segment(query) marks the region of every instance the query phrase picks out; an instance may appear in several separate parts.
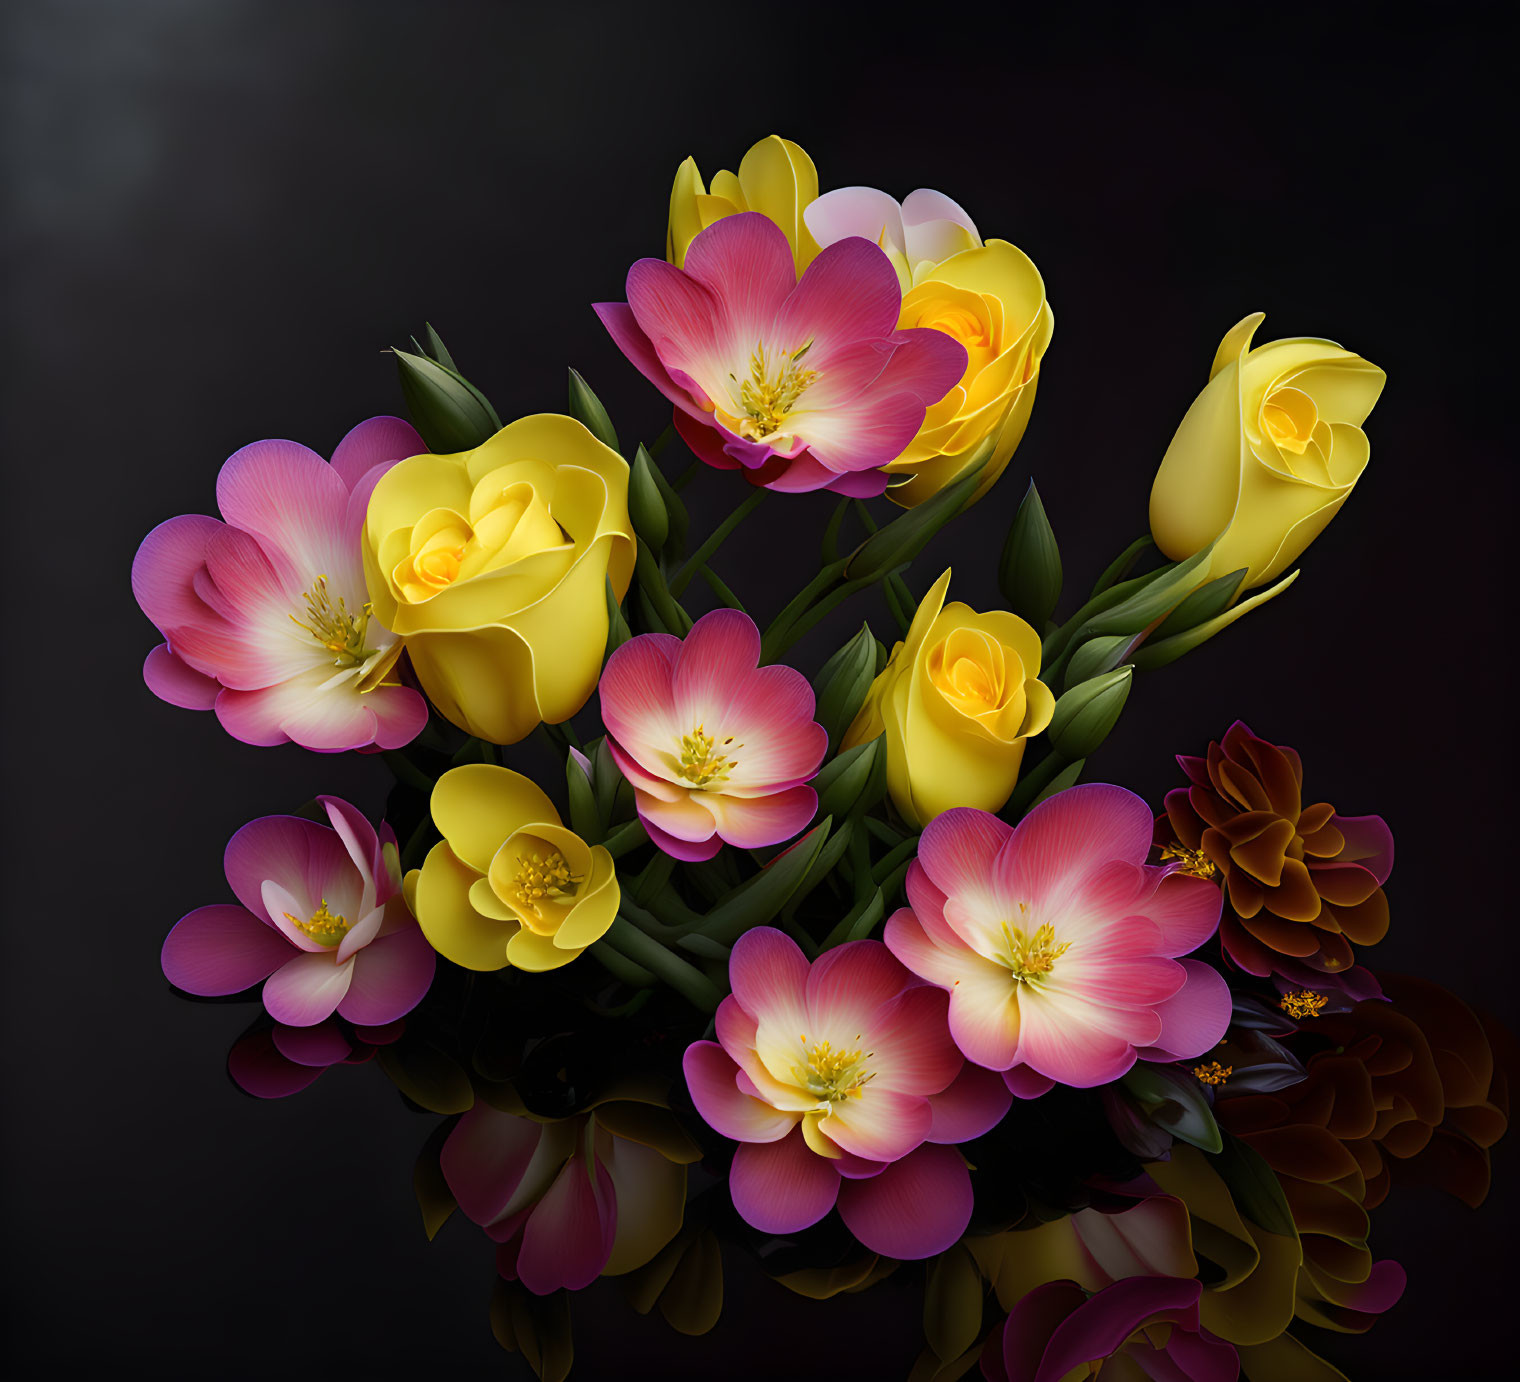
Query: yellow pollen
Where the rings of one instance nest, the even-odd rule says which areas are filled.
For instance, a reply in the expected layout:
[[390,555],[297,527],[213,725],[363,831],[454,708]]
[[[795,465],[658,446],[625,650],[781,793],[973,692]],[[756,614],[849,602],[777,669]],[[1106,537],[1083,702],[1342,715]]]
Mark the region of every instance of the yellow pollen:
[[849,1098],[860,1098],[864,1087],[875,1077],[866,1068],[866,1063],[874,1053],[856,1049],[852,1051],[835,1050],[829,1040],[809,1044],[807,1036],[803,1033],[800,1037],[803,1049],[802,1059],[794,1069],[794,1076],[798,1083],[825,1104]]
[[802,368],[799,363],[814,343],[810,340],[794,351],[781,351],[779,362],[773,370],[763,343],[758,343],[750,359],[750,378],[741,382],[731,374],[730,379],[739,386],[739,405],[745,415],[739,419],[740,436],[762,439],[780,430],[805,390],[818,379],[817,371]]
[[1202,849],[1191,849],[1178,842],[1174,842],[1161,850],[1160,859],[1162,863],[1174,860],[1179,861],[1177,871],[1203,879],[1213,879],[1217,871],[1215,864]]
[[[1001,925],[1007,963],[1016,982],[1038,987],[1048,979],[1054,969],[1055,961],[1070,949],[1071,942],[1057,944],[1053,926],[1047,922],[1028,933],[1020,926],[1004,921]],[[1028,903],[1019,903],[1021,919],[1028,913]]]
[[372,613],[372,605],[367,601],[356,615],[350,613],[342,596],[334,597],[328,588],[326,575],[320,575],[305,596],[305,620],[292,613],[291,620],[312,636],[325,649],[334,655],[334,666],[341,668],[358,666],[369,658],[370,652],[366,646],[367,625]]
[[1199,1081],[1205,1084],[1218,1087],[1224,1085],[1226,1081],[1233,1071],[1233,1065],[1223,1065],[1216,1061],[1212,1061],[1205,1064],[1194,1067],[1192,1072]]
[[567,862],[558,850],[550,850],[545,853],[529,852],[522,856],[511,885],[512,901],[520,908],[539,916],[543,902],[559,902],[571,897],[582,880],[574,877]]
[[680,760],[675,772],[695,787],[704,789],[724,785],[738,760],[727,757],[728,753],[744,746],[735,743],[733,735],[720,739],[705,732],[705,727],[699,724],[692,733],[680,738]]
[[352,926],[344,916],[331,913],[324,897],[317,911],[309,920],[303,920],[289,913],[283,914],[295,927],[319,945],[330,948],[339,945]]
[[1299,1020],[1316,1017],[1328,1003],[1328,996],[1306,989],[1301,989],[1286,993],[1282,996],[1279,1006],[1292,1017]]

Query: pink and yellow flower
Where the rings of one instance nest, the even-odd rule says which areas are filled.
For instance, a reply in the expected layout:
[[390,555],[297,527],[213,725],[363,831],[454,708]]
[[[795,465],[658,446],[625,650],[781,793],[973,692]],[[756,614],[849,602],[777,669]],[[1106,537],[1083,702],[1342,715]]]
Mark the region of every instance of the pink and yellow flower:
[[861,497],[882,493],[889,478],[880,468],[898,457],[918,433],[928,409],[956,385],[967,365],[966,349],[949,335],[927,328],[898,330],[902,296],[892,264],[874,242],[848,238],[819,253],[798,281],[787,236],[767,216],[748,212],[723,218],[695,238],[680,269],[662,260],[640,259],[628,273],[628,303],[600,303],[595,308],[620,349],[673,404],[676,429],[701,460],[721,469],[744,469],[752,483],[790,492],[825,488]]
[[278,1024],[311,1028],[334,1014],[360,1027],[381,1027],[396,1021],[419,1003],[433,980],[436,958],[404,902],[394,837],[382,838],[356,808],[334,797],[319,797],[332,825],[286,816],[265,817],[245,825],[228,843],[224,863],[227,880],[240,903],[203,906],[182,918],[166,937],[161,958],[164,975],[179,989],[201,996],[232,995],[263,981],[263,1005]]
[[699,618],[684,640],[665,634],[643,634],[626,642],[608,659],[599,688],[609,747],[618,766],[634,788],[637,810],[652,840],[668,854],[688,862],[713,857],[724,841],[747,850],[779,843],[800,832],[815,815],[817,793],[804,784],[814,776],[827,748],[827,732],[813,720],[816,700],[805,676],[782,665],[759,667],[760,637],[754,622],[741,612],[721,608]]
[[157,526],[143,542],[134,560],[131,585],[140,606],[168,641],[151,651],[143,670],[148,687],[162,699],[184,708],[213,709],[228,732],[249,744],[272,745],[293,741],[309,749],[333,752],[366,747],[396,748],[411,741],[426,723],[427,705],[417,692],[394,681],[401,640],[374,618],[367,600],[360,537],[369,497],[380,477],[397,461],[427,449],[413,428],[396,417],[377,417],[360,424],[343,437],[330,463],[294,442],[271,440],[246,445],[225,463],[217,479],[217,501],[224,520],[185,514]]
[[856,941],[829,950],[810,966],[798,946],[777,929],[758,928],[743,935],[733,949],[729,970],[733,991],[716,1012],[717,1042],[699,1041],[688,1048],[683,1063],[690,1092],[700,1114],[716,1131],[739,1142],[729,1179],[732,1198],[740,1217],[766,1233],[794,1233],[818,1221],[837,1205],[847,1227],[871,1251],[902,1259],[922,1258],[944,1250],[959,1238],[970,1218],[972,1193],[966,1164],[951,1145],[981,1135],[1001,1119],[1011,1102],[1007,1090],[986,1072],[965,1064],[946,1030],[946,997],[939,988],[917,983],[879,941]]
[[927,826],[906,880],[909,905],[889,919],[883,937],[894,954],[915,973],[948,991],[950,1034],[969,1060],[1003,1074],[1012,1092],[1028,1098],[1058,1083],[1086,1088],[1116,1080],[1139,1058],[1168,1061],[1199,1056],[1223,1038],[1230,1016],[1230,992],[1221,976],[1201,960],[1179,959],[1215,934],[1222,904],[1218,888],[1202,879],[1145,864],[1153,825],[1143,800],[1119,787],[1096,783],[1065,789],[1035,807],[1015,829],[983,810],[957,807]]

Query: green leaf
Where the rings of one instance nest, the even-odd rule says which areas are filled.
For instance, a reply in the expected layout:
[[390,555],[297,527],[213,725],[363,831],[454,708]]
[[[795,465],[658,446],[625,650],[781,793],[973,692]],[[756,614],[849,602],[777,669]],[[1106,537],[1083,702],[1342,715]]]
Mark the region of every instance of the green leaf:
[[401,387],[411,417],[425,443],[434,453],[449,454],[474,449],[501,429],[500,420],[489,402],[481,392],[453,370],[424,356],[393,348],[392,352],[397,361]]
[[656,551],[664,549],[670,530],[669,515],[662,495],[653,473],[654,468],[645,449],[640,445],[630,470],[628,497],[628,507],[636,531],[640,538]]
[[440,1159],[442,1147],[452,1129],[452,1123],[446,1121],[437,1125],[419,1152],[413,1168],[413,1189],[422,1215],[424,1230],[429,1241],[433,1240],[440,1229],[457,1207],[457,1202],[442,1172]]
[[844,574],[851,581],[869,582],[880,579],[914,559],[932,537],[959,512],[975,488],[992,450],[995,438],[989,438],[978,449],[972,462],[956,481],[929,499],[881,528],[865,540],[848,559]]
[[1208,640],[1245,614],[1274,598],[1288,588],[1298,577],[1299,571],[1295,570],[1274,585],[1233,606],[1222,613],[1186,631],[1161,640],[1148,642],[1134,653],[1133,662],[1136,667],[1147,670],[1166,665]]
[[654,555],[645,543],[640,541],[637,546],[636,569],[639,591],[648,607],[648,611],[657,627],[656,631],[666,632],[682,638],[690,631],[693,621],[671,594]]
[[570,753],[566,760],[566,774],[571,828],[585,841],[592,844],[599,842],[603,833],[603,824],[598,811],[595,789],[586,771],[574,755]]
[[1183,561],[1160,569],[1145,581],[1133,595],[1087,620],[1084,627],[1088,633],[1138,633],[1180,603],[1198,585],[1198,572],[1206,570],[1215,544],[1211,544]]
[[858,633],[830,657],[821,670],[815,683],[817,694],[815,719],[827,731],[831,747],[837,745],[857,715],[875,676],[878,645],[868,626],[864,623]]
[[617,648],[630,639],[632,635],[622,611],[609,575],[604,582],[608,624],[608,636],[604,651],[604,662]]
[[787,851],[773,859],[767,866],[729,892],[710,911],[699,929],[708,938],[731,944],[743,932],[772,920],[809,873],[831,830],[833,820],[825,819]]
[[867,938],[885,916],[885,898],[881,888],[876,886],[863,896],[830,933],[819,950],[826,950],[849,941]]
[[1092,754],[1109,734],[1123,709],[1131,687],[1133,667],[1127,665],[1073,686],[1057,700],[1047,732],[1051,743],[1067,759],[1084,759]]
[[457,374],[459,370],[447,348],[430,322],[425,324],[426,352],[434,361]]
[[883,735],[842,752],[826,764],[812,783],[818,794],[818,814],[843,819],[853,809],[872,778],[876,759],[883,746]]
[[1042,633],[1055,610],[1063,584],[1062,565],[1057,542],[1042,505],[1035,483],[1032,480],[1007,534],[1000,560],[999,586],[1009,608]]
[[1297,1227],[1280,1181],[1264,1158],[1253,1147],[1233,1136],[1225,1136],[1213,1164],[1214,1168],[1229,1189],[1234,1203],[1242,1216],[1269,1232],[1287,1236],[1297,1236]]
[[1126,651],[1135,639],[1131,634],[1100,635],[1082,644],[1072,653],[1065,671],[1064,681],[1067,686],[1072,686],[1111,670],[1120,663]]
[[1175,1137],[1210,1153],[1218,1153],[1222,1145],[1221,1133],[1202,1088],[1197,1081],[1172,1067],[1156,1066],[1140,1062],[1122,1077],[1120,1083],[1139,1104],[1149,1120]]
[[1149,636],[1152,641],[1157,641],[1187,630],[1218,615],[1230,606],[1248,569],[1242,568],[1209,582],[1195,590],[1184,599]]
[[940,1360],[957,1358],[975,1345],[981,1332],[985,1290],[980,1272],[969,1250],[962,1244],[956,1244],[933,1260],[927,1271],[924,1294],[923,1321],[926,1342]]
[[474,1092],[467,1073],[450,1055],[430,1042],[408,1034],[399,1041],[379,1048],[376,1058],[386,1074],[401,1092],[415,1104],[437,1114],[453,1114],[467,1112],[474,1104]]
[[569,414],[583,424],[600,441],[615,452],[620,452],[618,437],[606,410],[579,372],[572,367],[569,371]]
[[1076,784],[1084,767],[1085,759],[1078,759],[1062,769],[1038,794],[1030,804],[1029,810],[1051,796]]
[[1096,598],[1125,576],[1145,549],[1153,545],[1153,539],[1148,534],[1135,540],[1106,568],[1095,584],[1089,598]]

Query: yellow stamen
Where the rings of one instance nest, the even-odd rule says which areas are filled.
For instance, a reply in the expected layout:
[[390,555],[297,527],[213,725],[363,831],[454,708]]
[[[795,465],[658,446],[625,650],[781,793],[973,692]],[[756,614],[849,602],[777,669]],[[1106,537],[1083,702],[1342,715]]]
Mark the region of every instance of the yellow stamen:
[[320,575],[305,596],[305,620],[292,613],[289,617],[335,657],[334,666],[341,668],[359,666],[372,655],[366,646],[367,625],[372,614],[372,605],[367,601],[357,615],[349,613],[343,596],[334,597],[328,588],[326,575]]
[[1286,993],[1282,996],[1279,1006],[1293,1018],[1300,1020],[1316,1017],[1328,1003],[1328,996],[1308,989],[1301,989]]
[[856,1049],[852,1051],[835,1050],[829,1040],[810,1044],[804,1033],[800,1038],[803,1048],[802,1060],[794,1067],[794,1078],[824,1105],[848,1098],[860,1098],[864,1087],[874,1078],[874,1073],[867,1070],[866,1063],[874,1053]]
[[562,854],[555,849],[545,853],[529,852],[523,854],[511,884],[512,900],[517,907],[538,917],[543,902],[560,902],[572,896],[582,881],[574,876]]
[[287,912],[285,916],[295,927],[319,945],[330,948],[339,945],[353,925],[344,917],[330,912],[324,897],[317,912],[308,920],[303,920]]
[[1217,871],[1216,865],[1202,849],[1191,849],[1178,842],[1174,842],[1161,850],[1160,859],[1163,863],[1173,860],[1179,861],[1177,871],[1196,877],[1206,879],[1213,879]]
[[762,439],[780,430],[803,393],[819,377],[815,370],[801,368],[799,364],[813,344],[810,340],[796,350],[781,352],[779,364],[773,372],[763,343],[758,343],[750,359],[750,378],[741,382],[734,375],[729,376],[739,387],[739,404],[746,416],[739,419],[739,435],[749,438]]
[[1223,1086],[1233,1071],[1233,1065],[1223,1065],[1216,1061],[1212,1061],[1205,1064],[1194,1067],[1192,1072],[1199,1081],[1205,1084],[1218,1087]]
[[[1020,926],[1004,921],[1001,926],[1005,949],[1006,961],[1015,981],[1037,987],[1047,981],[1054,968],[1055,961],[1070,949],[1071,942],[1057,944],[1053,926],[1047,922],[1028,933]],[[1021,919],[1028,913],[1028,903],[1019,903]]]
[[707,734],[703,725],[699,724],[691,734],[682,736],[680,743],[680,761],[675,771],[695,787],[704,789],[724,785],[738,760],[725,756],[733,749],[742,748],[743,744],[736,744],[732,735],[722,739]]

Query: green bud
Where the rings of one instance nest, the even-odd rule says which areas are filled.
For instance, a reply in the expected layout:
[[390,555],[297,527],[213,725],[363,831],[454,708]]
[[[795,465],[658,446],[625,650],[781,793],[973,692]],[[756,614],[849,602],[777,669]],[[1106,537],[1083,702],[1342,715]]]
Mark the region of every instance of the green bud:
[[1215,544],[1211,544],[1183,561],[1163,568],[1137,581],[1134,593],[1086,621],[1084,631],[1089,634],[1138,633],[1181,603],[1199,585],[1199,572],[1206,571]]
[[999,585],[1010,610],[1023,618],[1042,635],[1053,614],[1061,592],[1063,580],[1061,561],[1057,542],[1042,505],[1035,483],[1032,481],[1008,531],[1000,560]]
[[423,352],[435,361],[455,373],[459,373],[457,365],[436,331],[429,322],[425,324],[425,333],[426,345]]
[[572,367],[569,371],[569,414],[587,427],[597,439],[614,451],[620,451],[618,438],[608,413],[579,372]]
[[970,465],[953,483],[926,501],[885,525],[863,542],[846,562],[844,574],[848,580],[864,582],[878,580],[911,561],[935,534],[959,512],[973,491],[991,453],[995,438],[989,438],[978,449]]
[[668,518],[669,530],[666,545],[677,552],[684,550],[689,521],[686,507],[648,450],[641,443],[637,455],[643,456],[662,499]]
[[629,511],[636,531],[641,539],[656,551],[663,549],[669,535],[670,521],[667,509],[646,450],[640,445],[630,470],[628,500]]
[[596,795],[590,775],[592,768],[590,762],[572,750],[566,759],[566,772],[571,828],[583,839],[590,843],[598,843],[603,833],[603,824],[598,813]]
[[1056,750],[1068,759],[1088,758],[1105,739],[1118,719],[1129,694],[1133,671],[1133,665],[1127,665],[1082,682],[1068,690],[1057,700],[1047,733]]
[[1200,586],[1179,603],[1150,636],[1152,641],[1159,641],[1192,628],[1208,621],[1228,608],[1233,600],[1247,572],[1247,568],[1242,568]]
[[856,805],[872,780],[876,759],[882,747],[882,736],[844,751],[824,766],[812,784],[818,793],[818,813],[842,820]]
[[1119,664],[1134,638],[1128,634],[1098,636],[1084,643],[1071,655],[1065,674],[1065,685],[1072,686],[1108,671]]
[[878,645],[867,624],[863,625],[855,637],[831,656],[821,670],[815,683],[817,698],[815,718],[827,731],[831,746],[837,745],[858,713],[875,676]]
[[480,391],[452,369],[424,355],[393,349],[406,406],[416,428],[431,451],[441,455],[475,449],[501,429],[501,423],[490,403]]

